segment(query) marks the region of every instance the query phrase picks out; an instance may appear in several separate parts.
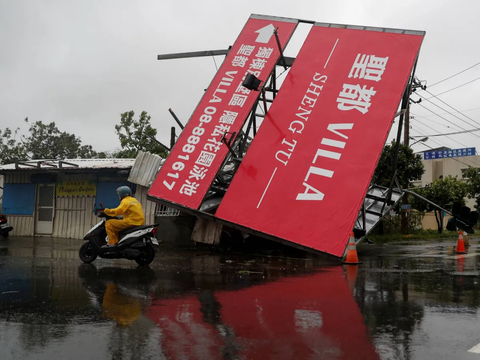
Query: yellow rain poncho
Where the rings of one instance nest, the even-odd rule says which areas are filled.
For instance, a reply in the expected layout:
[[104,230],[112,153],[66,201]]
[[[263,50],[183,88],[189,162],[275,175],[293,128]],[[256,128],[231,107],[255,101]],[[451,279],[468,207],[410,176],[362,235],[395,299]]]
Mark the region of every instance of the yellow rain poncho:
[[145,219],[141,204],[138,200],[130,196],[126,196],[121,201],[120,205],[114,209],[105,209],[104,211],[106,215],[113,216],[118,216],[123,215],[123,220],[108,220],[106,223],[106,231],[109,239],[108,244],[110,245],[114,245],[118,243],[118,233],[123,230],[136,226],[144,225]]

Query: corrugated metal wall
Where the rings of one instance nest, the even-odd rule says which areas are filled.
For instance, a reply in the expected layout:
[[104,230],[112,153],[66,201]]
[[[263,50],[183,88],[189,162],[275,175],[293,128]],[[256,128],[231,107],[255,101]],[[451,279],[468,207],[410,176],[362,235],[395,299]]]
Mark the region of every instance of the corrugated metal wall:
[[16,173],[6,173],[4,177],[4,181],[6,184],[9,183],[30,183],[30,178],[32,174],[32,172],[20,172]]
[[[56,197],[55,210],[54,227],[52,236],[56,237],[74,239],[83,239],[84,236],[91,227],[100,220],[93,214],[95,198],[77,197],[79,198],[66,198]],[[57,181],[95,181],[95,177],[89,174],[81,174],[69,175],[60,173]]]
[[13,227],[13,231],[9,234],[12,236],[34,236],[34,216],[16,215],[7,215],[7,220],[9,224]]
[[52,236],[57,237],[77,239],[82,239],[87,232],[95,223],[99,222],[99,220],[93,213],[95,198],[58,198],[57,196],[54,223],[54,227]]
[[139,184],[136,188],[135,197],[142,205],[145,217],[145,223],[148,224],[153,224],[155,220],[155,215],[156,203],[153,202],[148,200],[147,199],[148,188],[144,186],[139,186]]
[[128,181],[135,184],[143,186],[150,187],[158,172],[162,165],[165,160],[156,154],[152,154],[148,152],[139,151],[134,164],[129,174]]
[[[52,236],[54,237],[74,239],[82,239],[87,232],[92,226],[100,221],[93,213],[95,198],[61,198],[57,197],[55,200],[55,209],[54,226]],[[9,215],[8,220],[14,229],[11,236],[34,236],[34,216],[21,216]],[[144,211],[146,224],[153,224],[155,220],[156,203],[147,200],[148,187],[143,186],[137,186],[135,196],[141,203]],[[5,175],[5,183],[30,183],[31,172],[26,173],[14,173]],[[58,181],[84,181],[82,180],[97,181],[88,174],[66,175],[60,173],[58,177]]]

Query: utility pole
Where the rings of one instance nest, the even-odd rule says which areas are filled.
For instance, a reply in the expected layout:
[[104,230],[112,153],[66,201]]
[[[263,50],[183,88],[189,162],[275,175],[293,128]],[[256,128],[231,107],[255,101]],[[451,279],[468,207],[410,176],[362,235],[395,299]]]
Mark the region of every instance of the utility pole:
[[[426,89],[426,85],[422,85],[422,83],[416,78],[414,78],[408,90],[408,94],[404,117],[404,145],[409,148],[410,141],[409,143],[410,137],[409,133],[410,127],[410,95],[415,92],[417,88]],[[408,214],[406,209],[401,210],[401,227],[402,233],[406,233],[408,229]],[[408,204],[408,196],[409,195],[405,194],[402,199],[402,204]],[[406,184],[399,184],[402,186],[406,186]]]
[[[414,83],[413,81],[408,90],[408,93],[404,117],[404,145],[406,148],[409,147],[409,143],[410,137],[409,133],[410,125],[410,96],[413,89]],[[405,234],[408,230],[408,225],[409,225],[407,209],[401,209],[401,232]],[[401,203],[406,205],[408,202],[408,194],[404,194]],[[404,187],[404,184],[400,184],[400,186]]]
[[404,144],[407,146],[409,146],[409,141],[410,137],[409,133],[410,125],[410,114],[409,116],[410,110],[410,99],[407,103],[407,105],[405,110],[405,114],[404,133]]

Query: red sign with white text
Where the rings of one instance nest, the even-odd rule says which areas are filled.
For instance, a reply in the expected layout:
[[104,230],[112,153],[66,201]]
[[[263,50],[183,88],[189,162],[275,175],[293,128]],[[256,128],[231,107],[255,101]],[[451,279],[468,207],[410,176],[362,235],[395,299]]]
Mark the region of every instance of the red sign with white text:
[[317,250],[341,257],[344,251],[390,129],[423,39],[423,33],[385,32],[322,26],[316,23],[312,28],[283,85],[238,170],[216,214],[219,218]]
[[279,58],[280,53],[273,30],[277,28],[279,39],[283,50],[297,25],[297,20],[278,19],[252,15],[246,24],[183,131],[149,191],[150,196],[176,203],[194,209],[198,208],[228,153],[228,148],[220,141],[226,132],[229,138],[233,133],[238,134],[253,106],[260,92],[247,90],[242,84],[247,73],[251,73],[261,80],[266,81]]

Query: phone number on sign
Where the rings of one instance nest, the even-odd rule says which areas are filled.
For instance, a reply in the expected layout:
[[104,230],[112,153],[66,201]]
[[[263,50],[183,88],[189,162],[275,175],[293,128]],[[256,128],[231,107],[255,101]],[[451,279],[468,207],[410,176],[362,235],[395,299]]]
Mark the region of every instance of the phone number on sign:
[[[192,135],[188,136],[187,143],[182,148],[183,153],[178,155],[177,158],[180,160],[173,163],[172,168],[173,172],[167,173],[167,176],[174,179],[179,179],[179,173],[185,169],[185,165],[183,161],[190,161],[190,156],[195,150],[196,145],[200,142],[201,136],[205,133],[205,129],[201,126],[208,123],[212,120],[212,115],[216,113],[217,109],[213,106],[209,106],[205,108],[204,113],[200,116],[199,120],[199,124],[192,131]],[[171,191],[177,182],[174,180],[169,183],[166,179],[162,183]]]

